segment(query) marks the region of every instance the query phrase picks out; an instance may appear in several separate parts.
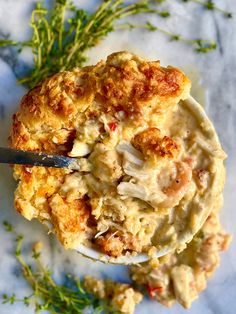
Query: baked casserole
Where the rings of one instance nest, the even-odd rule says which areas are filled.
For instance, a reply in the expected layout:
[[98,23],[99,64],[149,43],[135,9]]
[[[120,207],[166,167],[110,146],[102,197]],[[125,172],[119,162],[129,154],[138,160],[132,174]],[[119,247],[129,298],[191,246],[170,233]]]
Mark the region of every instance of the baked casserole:
[[60,73],[46,79],[32,90],[22,99],[19,111],[14,115],[11,136],[11,146],[16,149],[57,154],[79,158],[81,167],[79,170],[20,166],[14,166],[14,177],[19,182],[15,194],[15,206],[18,212],[30,220],[36,218],[52,230],[66,248],[76,248],[81,244],[94,248],[113,258],[145,253],[152,257],[158,249],[167,248],[182,250],[186,244],[201,227],[210,213],[215,202],[222,193],[224,181],[224,170],[223,161],[225,156],[215,133],[203,115],[186,104],[190,92],[191,82],[182,71],[173,67],[161,67],[159,61],[147,61],[127,52],[117,52],[95,65]]

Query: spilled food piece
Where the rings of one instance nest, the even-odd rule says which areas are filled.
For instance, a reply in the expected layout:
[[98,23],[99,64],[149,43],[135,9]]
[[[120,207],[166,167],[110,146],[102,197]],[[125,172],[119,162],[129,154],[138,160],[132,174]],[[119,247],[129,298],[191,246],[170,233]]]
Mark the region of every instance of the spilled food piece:
[[110,307],[112,308],[113,312],[118,311],[125,314],[134,314],[135,306],[141,302],[143,297],[141,293],[135,290],[132,286],[128,284],[118,283],[111,280],[103,280],[95,278],[90,276],[85,276],[83,284],[85,289],[90,293],[94,294],[98,298],[102,300],[107,300]]
[[106,62],[102,61],[96,65],[57,74],[47,79],[30,91],[22,100],[19,111],[14,115],[11,136],[11,146],[18,149],[55,153],[80,158],[83,165],[80,172],[70,169],[59,169],[19,166],[14,166],[14,176],[19,182],[15,195],[15,206],[18,212],[30,220],[36,218],[48,226],[55,233],[66,248],[77,248],[81,244],[93,248],[115,259],[124,256],[131,256],[141,253],[152,255],[157,251],[163,249],[183,249],[185,245],[201,227],[209,214],[217,196],[222,194],[224,179],[224,170],[223,161],[225,157],[213,127],[202,111],[187,101],[191,84],[185,74],[173,67],[162,68],[159,61],[148,62],[128,52],[119,52],[108,56]]
[[220,224],[219,218],[217,213],[211,213],[203,226],[193,239],[181,253],[171,253],[159,259],[159,262],[154,269],[152,263],[144,263],[138,266],[131,266],[131,276],[135,284],[145,286],[147,292],[150,298],[154,299],[166,306],[170,307],[177,301],[185,308],[189,308],[194,300],[198,298],[199,293],[205,289],[207,284],[207,279],[211,277],[218,266],[220,262],[220,252],[227,249],[232,237],[226,233]]

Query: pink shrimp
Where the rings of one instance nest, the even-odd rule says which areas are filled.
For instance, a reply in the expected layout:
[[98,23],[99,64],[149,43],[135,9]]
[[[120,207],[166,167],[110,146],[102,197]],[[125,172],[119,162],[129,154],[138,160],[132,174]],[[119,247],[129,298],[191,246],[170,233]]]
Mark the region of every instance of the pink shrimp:
[[176,206],[183,197],[188,189],[192,178],[192,170],[191,165],[187,162],[175,162],[176,175],[174,180],[173,180],[169,186],[163,188],[162,190],[166,197],[160,204],[159,206],[162,207],[167,208]]

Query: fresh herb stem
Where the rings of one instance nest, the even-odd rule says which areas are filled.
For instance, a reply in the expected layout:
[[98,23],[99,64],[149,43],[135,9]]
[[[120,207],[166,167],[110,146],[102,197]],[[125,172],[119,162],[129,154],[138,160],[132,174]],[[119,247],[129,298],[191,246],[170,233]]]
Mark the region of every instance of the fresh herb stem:
[[154,25],[149,22],[148,22],[144,24],[134,24],[128,23],[117,25],[116,29],[135,29],[137,28],[146,29],[150,31],[158,31],[166,35],[170,38],[171,41],[180,41],[185,43],[188,45],[193,46],[194,50],[200,53],[207,53],[217,48],[217,44],[213,41],[200,39],[187,39],[180,35],[171,32]]
[[36,312],[47,311],[53,314],[67,313],[68,314],[82,314],[86,308],[91,307],[94,309],[93,313],[100,313],[104,311],[107,313],[113,313],[111,307],[103,301],[98,300],[98,299],[84,290],[79,279],[75,279],[70,275],[67,276],[68,285],[59,285],[53,280],[51,272],[43,265],[41,258],[41,246],[38,242],[32,249],[32,258],[34,262],[33,266],[27,264],[22,254],[23,235],[17,235],[12,226],[8,222],[4,222],[3,224],[7,232],[12,232],[16,237],[16,243],[15,256],[21,267],[22,273],[24,277],[31,287],[33,291],[33,293],[21,299],[17,298],[15,294],[10,295],[4,294],[2,303],[14,304],[16,302],[23,302],[27,307],[31,304],[35,305]]
[[215,10],[220,12],[227,18],[232,18],[233,16],[233,14],[231,12],[224,10],[216,5],[213,0],[205,0],[207,1],[201,0],[181,0],[184,2],[193,2],[199,4],[208,10]]
[[5,39],[0,39],[0,47],[13,46],[18,46],[19,44],[20,43],[11,40]]

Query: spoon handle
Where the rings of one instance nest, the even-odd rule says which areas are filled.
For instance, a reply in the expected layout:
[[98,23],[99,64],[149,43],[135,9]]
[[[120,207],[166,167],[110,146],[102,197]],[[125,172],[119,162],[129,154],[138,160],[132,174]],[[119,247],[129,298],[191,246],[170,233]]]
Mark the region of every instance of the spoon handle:
[[17,150],[10,148],[0,147],[0,163],[16,164],[27,165],[36,166],[51,167],[60,168],[69,167],[69,166],[77,163],[77,168],[78,166],[78,159],[74,158],[67,157],[42,153],[38,153],[19,150]]

